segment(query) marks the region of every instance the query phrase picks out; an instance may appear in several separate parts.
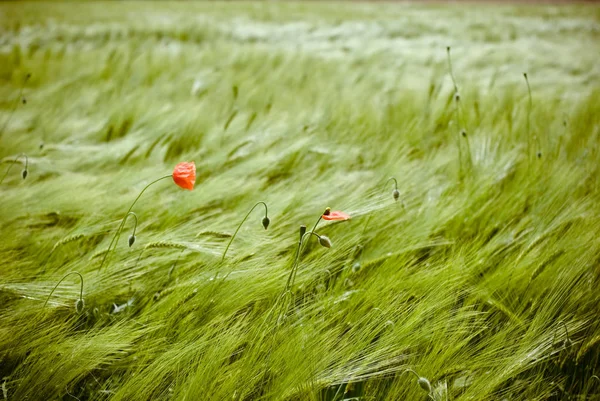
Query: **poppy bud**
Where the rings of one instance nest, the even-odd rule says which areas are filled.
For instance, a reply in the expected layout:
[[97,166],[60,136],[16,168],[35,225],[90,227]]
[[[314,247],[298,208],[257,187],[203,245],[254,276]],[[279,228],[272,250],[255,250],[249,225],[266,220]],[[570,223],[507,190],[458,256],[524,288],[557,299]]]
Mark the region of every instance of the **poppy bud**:
[[83,311],[85,304],[83,299],[78,299],[76,302],[75,306],[76,310],[77,313],[81,313]]
[[41,151],[44,147],[44,142],[41,142],[39,146],[39,148]]
[[466,138],[467,137],[467,133],[466,130],[462,129],[461,132],[461,136]]
[[28,175],[28,170],[26,169],[25,168],[22,172],[22,179],[26,179]]
[[395,189],[393,192],[393,197],[396,202],[399,199],[400,195],[400,194],[399,190]]
[[325,209],[325,213],[324,211],[323,216],[327,216],[330,215],[331,211],[331,209],[332,208],[328,207]]
[[431,385],[428,379],[424,378],[425,377],[421,377],[418,379],[418,383],[421,388],[425,391],[429,393],[431,392]]
[[454,100],[457,102],[461,101],[460,100],[460,94],[457,92],[455,92],[454,96]]
[[541,152],[537,152],[537,157],[540,158],[542,157],[542,153]]
[[135,243],[136,237],[135,235],[130,235],[128,241],[129,247],[130,247]]
[[323,235],[319,236],[319,242],[322,246],[327,248],[331,248],[332,244],[330,239],[327,237]]
[[23,105],[27,104],[27,101],[25,97],[23,97],[22,100],[22,104],[25,104]]
[[265,229],[265,231],[268,227],[270,223],[270,219],[266,216],[265,216],[262,221],[262,224]]
[[357,273],[360,270],[361,266],[360,262],[355,262],[352,266],[352,271],[353,273]]
[[300,234],[300,242],[301,242],[303,237],[306,232],[307,229],[305,225],[301,225],[300,228],[299,232]]

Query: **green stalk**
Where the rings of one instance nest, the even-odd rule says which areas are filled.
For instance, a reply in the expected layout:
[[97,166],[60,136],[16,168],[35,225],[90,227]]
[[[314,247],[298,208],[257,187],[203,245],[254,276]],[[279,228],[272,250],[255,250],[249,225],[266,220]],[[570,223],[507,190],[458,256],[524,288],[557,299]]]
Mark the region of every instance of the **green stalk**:
[[118,243],[118,239],[120,238],[120,234],[123,228],[127,218],[135,205],[142,195],[149,187],[158,182],[164,179],[168,178],[172,178],[172,175],[166,175],[148,184],[140,193],[135,199],[127,211],[120,224],[115,235],[112,239],[99,267],[99,271],[101,271],[104,264],[105,263],[113,245],[116,249],[116,243]]
[[68,273],[64,276],[63,276],[53,289],[46,300],[43,306],[43,308],[46,306],[49,300],[53,293],[64,279],[70,275],[75,274],[79,276],[81,281],[80,294],[80,300],[83,299],[83,290],[84,280],[81,274],[75,271],[73,272]]
[[0,181],[0,184],[3,184],[2,183],[15,163],[20,159],[18,158],[24,157],[25,159],[25,169],[23,170],[27,171],[28,169],[28,158],[26,154],[25,153],[21,153],[13,160],[6,171],[6,172]]
[[247,219],[254,209],[260,204],[264,205],[265,211],[265,218],[268,218],[268,208],[265,202],[261,201],[259,201],[253,206],[238,226],[230,240],[222,256],[221,262],[223,262],[230,246],[240,229],[243,224]]

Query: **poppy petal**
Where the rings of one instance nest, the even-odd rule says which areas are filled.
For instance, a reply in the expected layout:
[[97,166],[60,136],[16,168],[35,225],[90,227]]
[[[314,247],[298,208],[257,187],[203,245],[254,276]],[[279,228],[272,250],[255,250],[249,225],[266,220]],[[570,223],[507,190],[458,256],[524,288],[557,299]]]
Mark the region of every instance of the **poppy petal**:
[[176,185],[184,189],[190,190],[190,191],[194,189],[195,182],[196,178],[196,168],[194,162],[183,162],[176,165],[173,171],[172,177]]
[[329,215],[324,215],[321,217],[325,220],[332,221],[339,221],[348,220],[352,217],[351,216],[344,212],[340,211],[330,211]]

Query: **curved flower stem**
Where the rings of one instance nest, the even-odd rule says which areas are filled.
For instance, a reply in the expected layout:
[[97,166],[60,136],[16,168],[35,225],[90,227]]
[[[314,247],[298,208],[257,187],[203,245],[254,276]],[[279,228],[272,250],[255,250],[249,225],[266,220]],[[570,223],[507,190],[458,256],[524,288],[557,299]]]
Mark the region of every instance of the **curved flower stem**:
[[305,233],[299,243],[298,250],[294,263],[286,284],[286,290],[288,290],[293,284],[295,280],[299,259],[300,254],[302,249],[305,249],[301,246],[305,243],[304,240],[306,236],[315,235],[318,239],[322,238],[318,234],[314,232],[316,226],[310,231]]
[[393,180],[395,184],[395,190],[398,190],[398,185],[397,181],[394,177],[391,177],[386,181],[385,185],[386,187],[388,182]]
[[[317,221],[311,230],[305,234],[304,234],[299,243],[298,248],[294,262],[292,266],[292,269],[291,274],[293,275],[291,279],[291,286],[295,280],[296,273],[297,269],[297,265],[299,261],[300,254],[302,253],[304,249],[304,245],[305,245],[303,240],[305,235],[307,234],[314,233],[323,216],[323,214],[321,214],[318,219]],[[286,288],[290,288],[287,285],[286,286]],[[288,278],[288,283],[290,282]]]
[[[151,186],[156,183],[164,179],[172,178],[172,175],[166,175],[150,183],[145,187],[143,189],[140,193],[135,199],[127,211],[120,224],[115,235],[111,241],[108,248],[106,253],[105,253],[98,271],[101,271],[103,266],[107,259],[113,245],[116,249],[116,243],[117,243],[127,218],[134,206],[140,198],[145,191]],[[137,221],[137,215],[136,218]]]
[[418,379],[419,379],[422,377],[418,375],[414,370],[410,369],[407,369],[403,372],[407,373],[405,372],[410,372],[414,374],[417,378]]
[[567,327],[564,321],[562,320],[560,320],[559,323],[563,323],[562,324],[566,333],[566,337],[567,341],[570,341],[569,334]]
[[23,92],[26,85],[31,76],[31,74],[27,74],[27,75],[20,89],[19,95],[15,102],[11,111],[11,113],[8,118],[5,122],[0,131],[0,139],[12,118],[17,108],[19,103],[23,98]]
[[133,234],[131,235],[135,236],[136,231],[138,223],[138,219],[136,213],[132,212],[128,212],[126,216],[125,215],[125,220],[127,220],[128,216],[131,215],[135,218],[134,228],[133,230]]
[[0,184],[3,184],[2,183],[15,163],[20,159],[18,158],[24,157],[25,159],[25,170],[29,169],[28,168],[28,158],[26,154],[25,153],[21,153],[13,160],[6,171],[6,172],[0,181]]
[[596,376],[598,375],[595,375],[591,376],[590,380],[595,378],[600,384],[600,377]]
[[83,299],[83,292],[84,280],[81,274],[75,271],[68,273],[64,276],[61,279],[56,285],[51,292],[45,302],[43,306],[43,308],[46,306],[49,300],[53,293],[64,279],[70,275],[75,274],[79,276],[81,281],[80,294],[80,298],[78,299]]
[[268,208],[265,202],[261,201],[259,201],[253,206],[238,226],[236,230],[230,240],[222,256],[221,262],[223,262],[230,246],[237,234],[243,224],[247,219],[255,208],[260,204],[264,205],[265,211],[265,217],[268,217]]

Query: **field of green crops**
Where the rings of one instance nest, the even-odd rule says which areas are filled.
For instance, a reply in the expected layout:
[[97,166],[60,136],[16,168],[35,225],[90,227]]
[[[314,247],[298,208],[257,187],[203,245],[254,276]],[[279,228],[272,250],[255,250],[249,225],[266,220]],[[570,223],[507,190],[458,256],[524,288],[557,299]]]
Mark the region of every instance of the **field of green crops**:
[[[0,380],[2,400],[279,400],[283,401],[400,400],[419,401],[600,400],[600,7],[592,5],[535,6],[458,4],[221,2],[193,3],[1,3],[0,10]],[[177,163],[194,161],[197,170],[194,190],[183,190],[170,178]],[[316,222],[328,207],[351,215],[350,220]],[[309,227],[300,246],[300,225]],[[265,204],[268,208],[269,229],[264,229]]]

